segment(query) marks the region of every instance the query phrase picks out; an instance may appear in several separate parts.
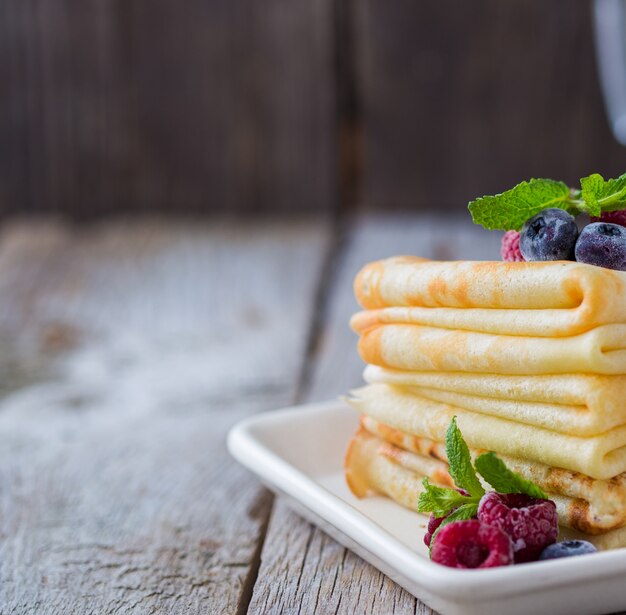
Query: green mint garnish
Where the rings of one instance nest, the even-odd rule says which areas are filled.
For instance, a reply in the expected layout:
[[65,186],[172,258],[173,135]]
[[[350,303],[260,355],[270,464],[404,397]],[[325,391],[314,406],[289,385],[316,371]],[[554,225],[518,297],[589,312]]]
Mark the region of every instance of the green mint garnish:
[[561,208],[572,214],[587,213],[592,216],[599,216],[603,212],[626,209],[626,174],[614,179],[604,180],[600,174],[592,174],[580,180],[580,189],[570,189],[565,183],[548,179],[534,179],[522,182],[511,189],[499,194],[477,198],[469,203],[468,207],[474,222],[489,230],[520,230],[525,221],[547,208]]
[[527,182],[522,182],[506,192],[492,196],[484,196],[470,202],[468,206],[474,222],[489,230],[520,230],[524,222],[544,209],[555,207],[566,209],[570,191],[566,184],[548,179],[532,179]]
[[476,468],[486,481],[499,493],[517,493],[526,494],[535,498],[544,499],[548,499],[546,494],[541,488],[508,469],[502,460],[500,460],[492,451],[478,456],[475,461]]
[[480,497],[486,493],[477,476],[471,461],[469,450],[456,423],[456,417],[454,417],[449,426],[446,433],[445,443],[446,453],[449,464],[449,472],[457,487],[466,490],[471,496]]
[[626,208],[626,174],[614,179],[604,180],[602,176],[598,174],[593,174],[589,176],[581,179],[581,197],[588,205],[588,210],[591,215],[598,216],[604,211],[611,211],[620,210]]
[[519,493],[546,500],[548,496],[536,485],[508,469],[504,463],[492,452],[479,455],[473,467],[469,451],[454,417],[447,430],[445,442],[450,474],[458,488],[466,491],[469,495],[464,495],[457,490],[432,485],[426,477],[423,481],[424,490],[418,497],[418,513],[432,513],[436,518],[447,517],[443,525],[455,520],[469,519],[476,516],[479,502],[485,491],[477,476],[476,471],[499,493]]
[[428,478],[423,478],[423,484],[426,490],[420,494],[418,502],[418,512],[432,512],[437,517],[441,517],[446,515],[454,508],[461,506],[467,502],[469,498],[463,495],[454,489],[440,487],[431,485]]

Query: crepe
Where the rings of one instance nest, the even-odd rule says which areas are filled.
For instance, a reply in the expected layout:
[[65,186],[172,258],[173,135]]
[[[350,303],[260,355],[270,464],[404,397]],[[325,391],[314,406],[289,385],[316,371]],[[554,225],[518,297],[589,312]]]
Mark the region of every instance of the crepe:
[[355,294],[360,305],[368,311],[356,315],[351,322],[359,332],[380,323],[412,323],[425,326],[458,329],[495,334],[556,337],[576,335],[601,325],[626,322],[626,273],[574,262],[538,262],[528,263],[463,261],[439,262],[413,257],[396,257],[367,264],[357,275],[354,285]]
[[[424,490],[422,482],[425,475],[434,483],[444,486],[451,486],[451,480],[443,468],[438,468],[437,473],[433,475],[428,470],[424,471],[422,463],[429,460],[418,455],[403,450],[381,440],[362,429],[351,440],[345,458],[346,479],[353,493],[358,497],[376,494],[386,495],[407,508],[417,511],[419,496]],[[548,493],[549,497],[555,502],[560,524],[573,530],[584,533],[587,540],[593,540],[596,536],[607,532],[611,534],[623,526],[626,521],[623,517],[611,519],[603,518],[599,520],[594,517],[589,502],[565,496]],[[444,472],[444,481],[438,479]]]
[[478,449],[492,450],[496,452],[582,473],[597,479],[608,479],[626,471],[626,424],[593,437],[576,437],[554,431],[469,411],[425,398],[408,392],[402,388],[383,384],[372,384],[355,391],[346,401],[361,413],[389,426],[412,435],[438,441],[444,441],[446,429],[454,416],[469,446]]
[[[570,526],[592,533],[622,526],[626,523],[626,474],[619,475],[609,480],[597,480],[583,474],[505,455],[499,455],[509,469],[540,486],[556,500],[562,496],[561,509],[567,511]],[[451,483],[451,479],[447,474],[447,461],[444,444],[427,439],[408,435],[376,421],[370,417],[362,417],[361,424],[364,430],[384,441],[386,448],[381,450],[390,458],[394,458],[403,466],[422,475],[431,477],[436,483],[443,484]],[[473,459],[484,451],[469,449]]]
[[593,436],[626,423],[626,376],[599,376],[579,374],[559,375],[542,375],[531,377],[493,374],[485,375],[457,372],[414,372],[389,370],[369,365],[364,372],[365,381],[372,383],[384,383],[402,386],[408,391],[425,398],[481,413],[508,419],[577,436]]
[[543,374],[576,373],[619,375],[626,374],[626,324],[605,325],[576,336],[556,338],[500,335],[402,324],[388,324],[371,327],[362,332],[358,346],[361,357],[366,363],[388,368],[415,371],[454,371],[503,374]]
[[621,406],[626,397],[626,376],[607,376],[591,374],[557,374],[535,375],[531,378],[525,376],[500,374],[476,374],[460,372],[419,372],[388,369],[368,364],[364,371],[364,379],[370,383],[383,383],[442,390],[476,396],[507,400],[538,402],[583,407],[592,412],[615,412],[615,406]]

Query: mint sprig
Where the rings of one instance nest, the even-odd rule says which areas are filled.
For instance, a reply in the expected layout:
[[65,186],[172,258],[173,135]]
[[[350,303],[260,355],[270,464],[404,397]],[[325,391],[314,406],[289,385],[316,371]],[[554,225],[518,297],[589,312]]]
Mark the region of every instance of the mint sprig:
[[489,230],[519,230],[524,222],[544,209],[555,207],[566,208],[566,204],[570,191],[566,184],[548,179],[531,179],[529,182],[525,181],[502,193],[491,196],[484,196],[471,201],[468,206],[474,222]]
[[436,517],[440,517],[444,516],[454,509],[467,503],[468,497],[463,495],[454,489],[440,487],[430,484],[429,480],[426,476],[422,482],[425,489],[419,496],[418,505],[418,512],[432,512]]
[[432,485],[426,477],[423,481],[424,490],[418,497],[418,513],[432,513],[436,518],[446,517],[445,524],[455,520],[472,518],[476,516],[479,502],[485,491],[478,477],[477,472],[499,493],[519,493],[542,499],[547,499],[545,492],[538,486],[507,468],[504,462],[492,452],[485,453],[477,457],[473,466],[469,451],[454,416],[446,432],[446,454],[449,465],[449,472],[458,488],[464,490],[470,495],[465,495],[454,489]]
[[598,174],[593,174],[589,176],[581,179],[581,197],[587,204],[590,215],[599,216],[602,211],[614,211],[626,208],[626,173],[615,179],[604,180],[602,176]]
[[526,494],[532,497],[543,499],[548,499],[546,493],[538,486],[508,469],[503,461],[496,456],[492,451],[478,456],[475,461],[475,465],[477,470],[490,485],[499,493],[519,493]]
[[604,180],[602,176],[596,173],[580,179],[580,189],[569,188],[564,182],[547,179],[533,179],[525,181],[502,193],[490,196],[484,196],[471,201],[468,206],[474,222],[489,230],[520,230],[525,221],[547,208],[561,208],[572,214],[587,213],[592,216],[599,216],[604,212],[626,209],[626,173],[615,179]]
[[449,472],[457,487],[465,490],[472,496],[480,498],[484,495],[485,491],[478,478],[471,461],[469,450],[456,423],[456,417],[453,418],[446,432],[445,444],[446,452],[449,464]]

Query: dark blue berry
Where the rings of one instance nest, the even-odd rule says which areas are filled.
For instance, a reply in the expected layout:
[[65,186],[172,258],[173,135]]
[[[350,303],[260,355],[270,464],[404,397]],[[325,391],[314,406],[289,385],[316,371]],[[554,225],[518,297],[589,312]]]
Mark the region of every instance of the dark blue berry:
[[576,244],[575,255],[577,261],[612,269],[621,270],[626,270],[626,227],[617,224],[602,222],[597,222],[588,225],[583,228]]
[[555,208],[550,208],[542,211],[526,221],[521,231],[520,238],[520,251],[526,261],[539,261],[574,260],[574,248],[578,234],[578,228],[573,216],[561,209]]
[[597,552],[596,546],[584,540],[569,540],[552,544],[545,548],[540,555],[539,560],[546,560],[581,555]]

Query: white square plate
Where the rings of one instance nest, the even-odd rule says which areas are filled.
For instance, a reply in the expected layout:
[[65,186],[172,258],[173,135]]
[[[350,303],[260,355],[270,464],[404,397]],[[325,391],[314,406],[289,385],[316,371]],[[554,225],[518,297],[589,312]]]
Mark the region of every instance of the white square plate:
[[544,614],[565,613],[604,614],[619,611],[626,607],[626,548],[578,557],[482,570],[456,570],[429,561],[423,539],[427,518],[406,509],[383,497],[357,499],[349,491],[343,479],[343,455],[348,442],[358,423],[356,413],[340,402],[333,402],[284,409],[257,415],[237,424],[229,433],[228,446],[231,453],[238,461],[255,473],[273,490],[285,496],[293,508],[345,546],[351,549],[432,608],[444,614]]

